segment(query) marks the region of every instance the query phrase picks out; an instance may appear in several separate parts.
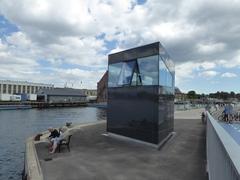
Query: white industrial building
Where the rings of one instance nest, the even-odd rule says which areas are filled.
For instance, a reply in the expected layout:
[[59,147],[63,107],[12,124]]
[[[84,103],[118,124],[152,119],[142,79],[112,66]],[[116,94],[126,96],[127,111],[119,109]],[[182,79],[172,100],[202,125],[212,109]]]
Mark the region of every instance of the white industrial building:
[[[24,81],[16,81],[4,80],[0,80],[0,101],[9,101],[9,100],[13,101],[17,101],[20,99],[15,95],[18,94],[24,94],[28,95],[26,99],[32,100],[30,99],[36,99],[36,95],[39,90],[42,89],[50,89],[54,88],[54,85],[52,84],[35,83]],[[14,95],[16,96],[13,96]]]
[[0,80],[0,94],[20,94],[24,93],[29,94],[36,94],[39,89],[50,89],[55,87],[53,86],[55,85],[51,84],[33,83],[25,81],[14,81],[4,80]]
[[84,90],[80,89],[66,88],[54,88],[52,89],[41,89],[38,93],[38,101],[42,101],[52,103],[57,103],[66,102],[70,103],[79,102],[87,102],[87,97]]

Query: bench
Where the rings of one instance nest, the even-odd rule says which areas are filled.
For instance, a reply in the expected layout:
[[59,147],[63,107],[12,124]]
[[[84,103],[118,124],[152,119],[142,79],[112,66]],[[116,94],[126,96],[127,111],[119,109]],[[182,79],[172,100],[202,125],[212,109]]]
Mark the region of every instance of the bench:
[[72,135],[68,135],[67,137],[61,140],[60,141],[58,147],[58,151],[60,154],[61,150],[62,145],[63,146],[67,146],[69,153],[70,151],[70,143]]

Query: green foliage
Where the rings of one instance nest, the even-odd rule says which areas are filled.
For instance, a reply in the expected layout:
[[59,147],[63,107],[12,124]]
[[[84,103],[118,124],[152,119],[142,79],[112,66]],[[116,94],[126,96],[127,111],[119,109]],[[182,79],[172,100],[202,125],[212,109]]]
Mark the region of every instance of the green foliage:
[[187,95],[188,99],[196,99],[197,97],[197,95],[195,91],[192,90],[188,92]]
[[230,93],[221,91],[222,92],[217,91],[216,93],[210,93],[209,96],[211,98],[215,98],[222,99],[226,100],[230,98],[238,98],[240,101],[240,93],[237,94],[232,91]]
[[236,99],[240,100],[240,93],[236,93],[232,91],[230,93],[228,92],[218,91],[215,93],[210,93],[209,95],[203,94],[198,94],[193,90],[189,91],[187,94],[187,98],[190,99],[203,99],[208,97],[211,98],[215,98],[220,99],[227,100],[231,98],[238,98]]

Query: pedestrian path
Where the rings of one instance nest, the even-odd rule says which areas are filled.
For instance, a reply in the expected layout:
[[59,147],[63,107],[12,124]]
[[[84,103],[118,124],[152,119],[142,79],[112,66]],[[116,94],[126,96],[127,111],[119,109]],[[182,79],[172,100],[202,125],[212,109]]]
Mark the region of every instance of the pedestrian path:
[[[174,130],[177,134],[159,150],[150,146],[139,143],[135,143],[131,141],[124,141],[101,135],[106,133],[106,123],[103,123],[96,125],[87,126],[76,131],[73,135],[71,147],[71,152],[65,151],[54,154],[49,154],[46,144],[41,143],[36,145],[36,149],[40,163],[44,178],[48,180],[57,180],[61,179],[76,180],[82,179],[85,180],[90,180],[94,179],[103,180],[107,179],[116,180],[130,180],[134,179],[143,180],[157,180],[161,179],[168,180],[177,180],[181,179],[188,180],[207,180],[207,177],[205,164],[206,160],[205,153],[205,125],[201,123],[200,116],[201,110],[192,110],[179,113],[175,113]],[[46,159],[51,159],[50,161],[46,161]]]
[[239,146],[240,144],[240,122],[234,122],[230,124],[231,123],[219,122],[220,124],[229,134],[237,143]]

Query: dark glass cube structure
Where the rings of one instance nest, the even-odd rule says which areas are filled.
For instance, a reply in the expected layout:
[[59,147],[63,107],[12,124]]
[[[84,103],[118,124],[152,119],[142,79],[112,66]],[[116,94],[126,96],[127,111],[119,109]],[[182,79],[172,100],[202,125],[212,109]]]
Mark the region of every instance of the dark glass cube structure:
[[174,127],[174,89],[175,75],[174,64],[160,42],[156,42],[151,44],[108,55],[108,99],[107,122],[107,130],[108,132],[124,136],[151,143],[158,144],[172,132]]

